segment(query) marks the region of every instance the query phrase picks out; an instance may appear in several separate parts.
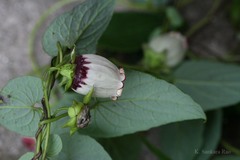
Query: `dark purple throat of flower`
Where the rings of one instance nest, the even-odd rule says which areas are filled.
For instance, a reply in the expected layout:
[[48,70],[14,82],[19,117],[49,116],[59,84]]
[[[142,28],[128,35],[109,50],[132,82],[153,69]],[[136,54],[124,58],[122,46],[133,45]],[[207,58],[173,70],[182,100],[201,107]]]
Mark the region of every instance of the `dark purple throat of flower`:
[[76,58],[75,63],[76,65],[75,72],[72,84],[72,88],[75,90],[79,87],[83,87],[80,85],[85,85],[85,82],[83,80],[87,78],[87,73],[89,69],[89,68],[83,65],[88,64],[91,62],[87,62],[86,60],[87,59],[82,56],[82,55],[77,57]]

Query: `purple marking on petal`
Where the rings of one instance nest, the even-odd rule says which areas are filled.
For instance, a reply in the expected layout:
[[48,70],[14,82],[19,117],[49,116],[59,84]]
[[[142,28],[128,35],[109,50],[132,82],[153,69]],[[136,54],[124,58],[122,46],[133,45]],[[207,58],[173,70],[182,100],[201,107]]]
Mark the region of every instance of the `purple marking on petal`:
[[87,78],[87,75],[89,68],[83,65],[88,64],[92,62],[87,62],[85,56],[84,58],[81,54],[80,56],[76,57],[75,63],[76,65],[74,78],[72,84],[72,88],[76,90],[77,88],[83,86],[81,85],[86,85],[86,84],[83,80]]

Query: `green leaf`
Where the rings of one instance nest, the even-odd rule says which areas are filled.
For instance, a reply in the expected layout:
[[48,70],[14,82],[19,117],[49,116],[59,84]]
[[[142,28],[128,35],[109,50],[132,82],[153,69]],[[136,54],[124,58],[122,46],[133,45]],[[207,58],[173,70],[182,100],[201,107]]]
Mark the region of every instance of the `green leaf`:
[[128,135],[120,137],[108,139],[101,139],[100,142],[106,150],[109,153],[113,160],[136,160],[140,158],[141,146],[141,140],[139,136],[137,135],[131,134],[133,135]]
[[99,43],[99,47],[105,49],[112,51],[127,52],[134,52],[140,50],[143,44],[143,43],[147,43],[149,36],[154,29],[160,26],[162,20],[159,14],[148,13],[138,12],[118,12],[113,14],[113,16],[111,21],[108,27],[100,39]]
[[[222,119],[222,114],[221,110],[216,110],[218,111],[213,111],[207,114],[208,119],[204,130],[203,139],[203,143],[201,148],[196,148],[198,153],[194,159],[195,160],[207,160],[213,155],[211,154],[206,154],[206,152],[208,152],[215,151],[218,145],[219,141],[221,137]],[[205,151],[205,155],[204,153]]]
[[174,73],[176,86],[180,88],[184,92],[189,95],[198,103],[202,106],[204,110],[210,110],[235,104],[240,101],[240,67],[236,65],[220,63],[221,62],[201,61],[189,61],[180,66]]
[[96,103],[94,108],[91,112],[92,118],[89,126],[85,129],[79,131],[89,134],[93,136],[102,137],[112,137],[147,130],[151,128],[169,123],[174,122],[192,119],[206,119],[205,115],[200,106],[196,103],[187,95],[183,93],[173,85],[161,80],[147,74],[135,71],[126,71],[126,80],[124,85],[123,94],[118,100],[114,101],[109,99],[100,101]]
[[76,45],[76,53],[81,54],[96,53],[96,48],[97,42],[103,32],[106,28],[111,18],[114,7],[114,0],[86,0],[80,4],[72,10],[56,18],[48,28],[45,33],[43,37],[43,47],[46,53],[52,56],[57,56],[57,45],[56,47],[57,42],[60,42],[62,46],[66,49],[67,48],[73,48],[74,44]]
[[62,150],[62,141],[59,135],[55,134],[54,134],[50,136],[49,143],[47,151],[47,157],[52,157],[58,155],[61,150]]
[[196,148],[200,148],[202,141],[202,136],[204,128],[202,121],[196,120],[192,120],[194,121],[187,121],[175,123],[163,126],[160,127],[159,138],[160,136],[159,142],[160,140],[160,147],[161,151],[167,155],[172,159],[176,159],[176,156],[178,160],[188,160],[193,159],[196,153],[195,152]]
[[0,103],[0,124],[11,130],[16,132],[25,136],[34,136],[36,131],[37,131],[38,125],[40,118],[40,114],[36,111],[39,111],[39,108],[34,106],[36,103],[40,103],[43,96],[43,90],[42,83],[41,79],[34,77],[29,76],[20,77],[12,80],[0,91],[0,97],[4,103]]
[[63,134],[59,136],[61,137],[63,144],[63,148],[59,155],[55,157],[51,158],[51,160],[111,160],[111,158],[99,143],[98,143],[92,138],[91,137],[77,134],[75,134],[72,136],[71,136],[68,134]]
[[166,15],[170,23],[170,24],[173,28],[177,28],[182,26],[183,24],[183,19],[180,14],[176,9],[177,8],[171,7],[167,7],[166,11]]
[[26,153],[19,158],[18,160],[29,160],[33,158],[34,157],[34,153],[32,152],[28,152]]

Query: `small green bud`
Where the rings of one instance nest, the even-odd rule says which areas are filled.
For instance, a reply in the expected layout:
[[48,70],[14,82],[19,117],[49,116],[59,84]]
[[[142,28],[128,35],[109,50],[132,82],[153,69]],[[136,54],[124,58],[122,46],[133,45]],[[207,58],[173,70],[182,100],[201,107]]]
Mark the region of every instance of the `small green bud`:
[[89,91],[87,95],[84,96],[83,101],[84,104],[88,104],[90,101],[91,100],[94,89],[94,87],[92,87],[90,91]]
[[71,64],[66,64],[60,67],[60,74],[65,77],[69,79],[72,79],[73,78],[73,74],[75,65]]
[[73,79],[74,72],[75,66],[74,64],[66,64],[58,68],[54,67],[52,70],[58,70],[59,74],[61,74],[63,76],[62,80],[59,85],[61,86],[65,85],[65,90],[67,90],[71,87]]
[[73,104],[70,108],[69,106],[68,113],[69,117],[72,117],[70,118],[75,117],[79,114],[79,113],[84,105],[83,103],[79,102],[73,101]]
[[72,107],[73,106],[74,107],[77,114],[78,114],[84,105],[82,102],[73,101]]
[[166,51],[162,51],[162,53],[158,54],[159,53],[155,53],[157,52],[153,50],[149,47],[150,46],[144,45],[144,64],[149,68],[157,68],[163,66],[166,60]]
[[76,116],[77,115],[74,107],[69,107],[68,112],[69,117],[71,118]]
[[68,127],[73,128],[71,127],[76,127],[77,117],[74,117],[70,118],[66,124],[64,124],[63,128],[64,126],[64,128]]

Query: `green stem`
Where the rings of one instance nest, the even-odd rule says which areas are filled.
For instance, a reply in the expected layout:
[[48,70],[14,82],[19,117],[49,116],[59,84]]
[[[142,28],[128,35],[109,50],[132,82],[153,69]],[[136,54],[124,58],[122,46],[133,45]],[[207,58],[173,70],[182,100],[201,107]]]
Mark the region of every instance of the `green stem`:
[[211,8],[205,17],[203,18],[190,28],[190,30],[185,34],[187,37],[191,37],[194,33],[206,25],[211,21],[214,16],[213,16],[219,7],[222,1],[223,0],[215,0],[213,3],[212,7]]
[[62,107],[58,109],[54,112],[53,116],[55,117],[59,112],[64,111],[66,111],[70,108],[68,107]]
[[223,140],[222,139],[221,143],[226,149],[239,156],[240,156],[240,150],[237,148],[228,143],[227,141]]
[[37,143],[35,154],[38,154],[41,150],[41,144],[42,136],[42,132],[40,132],[38,136],[36,142],[37,140],[36,145]]
[[58,120],[67,116],[68,116],[68,113],[64,113],[56,117],[44,120],[40,122],[40,125],[42,125],[54,122]]
[[48,144],[50,136],[50,131],[51,123],[47,123],[46,130],[46,134],[44,146],[42,157],[43,160],[47,159],[46,158],[46,157],[48,146],[49,142]]
[[[48,123],[46,124],[39,124],[39,128],[37,133],[36,135],[37,141],[36,146],[37,144],[35,155],[33,159],[36,160],[40,158],[41,160],[45,160],[47,151],[48,143],[50,135],[50,123]],[[55,81],[55,72],[51,72],[50,74],[49,71],[47,75],[47,79],[44,83],[43,81],[43,89],[44,93],[42,101],[43,109],[43,119],[50,119],[51,117],[51,111],[49,101],[50,95],[52,88],[53,85]],[[43,144],[43,153],[41,149],[41,148]],[[45,125],[46,125],[46,129],[45,126]],[[44,140],[44,144],[43,142]]]
[[[51,81],[55,81],[50,77],[55,76],[51,74],[47,76],[49,77],[48,78],[46,83],[43,84],[45,84],[44,89],[44,109],[46,109],[44,117],[48,119],[51,117],[51,113],[49,101],[49,96],[51,91],[51,87],[53,82]],[[46,158],[47,149],[50,135],[50,123],[47,123],[46,126],[46,130],[43,131],[47,134],[46,135],[44,134],[43,138],[45,142],[43,145],[44,145],[43,153],[41,157],[41,159],[45,160]],[[40,124],[40,126],[44,126],[42,125]]]

